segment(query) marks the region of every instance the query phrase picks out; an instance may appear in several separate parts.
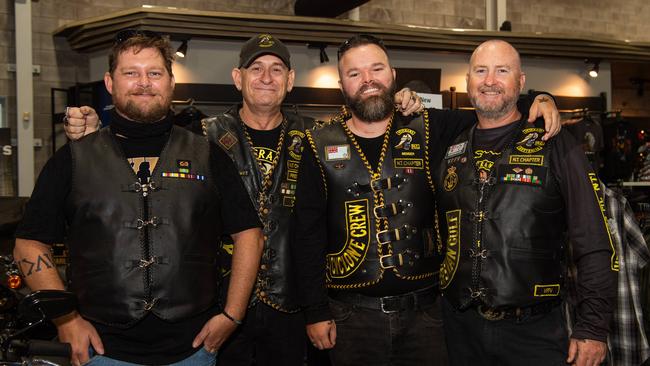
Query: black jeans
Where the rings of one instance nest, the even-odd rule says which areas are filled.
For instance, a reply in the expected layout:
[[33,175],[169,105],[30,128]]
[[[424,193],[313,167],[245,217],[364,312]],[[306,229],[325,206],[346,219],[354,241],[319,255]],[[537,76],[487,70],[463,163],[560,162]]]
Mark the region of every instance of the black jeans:
[[380,310],[375,310],[354,306],[330,298],[330,306],[336,323],[337,337],[335,346],[330,352],[330,359],[333,366],[358,365],[387,366],[408,366],[447,365],[447,354],[442,324],[440,308],[440,298],[436,302],[419,309],[385,313]]
[[304,315],[300,312],[290,314],[278,311],[265,304],[259,302],[249,309],[242,325],[237,329],[218,351],[217,360],[217,366],[248,366],[252,365],[261,366],[275,366],[279,365],[294,366],[302,366],[304,362],[306,339]]
[[461,312],[454,309],[449,302],[443,299],[443,315],[445,332],[447,339],[449,351],[449,358],[451,366],[473,366],[477,365],[486,366],[551,366],[560,365],[565,366],[568,353],[569,341],[567,328],[562,306],[556,306],[549,313],[531,316],[523,319],[486,320],[473,308]]

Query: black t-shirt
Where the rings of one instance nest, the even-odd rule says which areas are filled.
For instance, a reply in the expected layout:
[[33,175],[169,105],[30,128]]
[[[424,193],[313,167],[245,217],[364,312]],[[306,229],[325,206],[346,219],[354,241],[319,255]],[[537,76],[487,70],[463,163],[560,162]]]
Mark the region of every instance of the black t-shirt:
[[[166,364],[176,362],[189,356],[195,351],[190,344],[208,319],[218,313],[219,309],[212,308],[202,313],[178,322],[168,322],[150,314],[131,328],[123,329],[98,324],[94,324],[104,344],[106,356],[133,363],[154,364]],[[71,189],[72,167],[71,151],[69,145],[65,145],[47,162],[38,179],[22,222],[16,232],[16,237],[50,244],[65,242],[67,220],[64,210],[65,203]],[[237,171],[230,158],[218,146],[210,145],[210,162],[213,174],[216,178],[217,189],[228,199],[222,199],[220,208],[224,234],[231,234],[260,226],[259,220]],[[169,137],[172,124],[171,114],[165,120],[152,124],[130,122],[113,112],[111,127],[126,157],[140,179],[148,179],[147,171],[151,172]]]
[[[577,290],[578,302],[572,337],[579,339],[591,339],[605,341],[607,336],[614,305],[616,290],[616,276],[612,268],[612,246],[598,200],[598,196],[588,176],[593,171],[587,160],[581,145],[566,131],[562,131],[550,141],[550,171],[557,182],[565,203],[565,213],[573,258],[579,274]],[[488,129],[475,129],[473,143],[474,156],[479,171],[487,171],[501,154],[503,149],[513,138],[520,123],[515,122],[504,126]]]

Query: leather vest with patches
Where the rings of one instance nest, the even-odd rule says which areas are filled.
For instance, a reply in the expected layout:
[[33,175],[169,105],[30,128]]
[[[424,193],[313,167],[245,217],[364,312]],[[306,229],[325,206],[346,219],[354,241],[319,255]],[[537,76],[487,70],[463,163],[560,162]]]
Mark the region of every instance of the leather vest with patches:
[[[290,244],[293,221],[291,217],[294,205],[298,172],[303,149],[306,143],[304,130],[313,126],[314,121],[283,110],[283,115],[286,120],[285,135],[277,165],[274,169],[270,188],[262,208],[259,200],[263,178],[256,158],[247,139],[242,123],[236,116],[239,106],[235,106],[220,116],[202,120],[209,140],[217,144],[231,157],[238,171],[264,226],[264,248],[258,273],[254,295],[251,300],[252,305],[258,300],[278,310],[285,312],[295,312],[299,310],[297,302],[295,281],[290,253]],[[222,245],[231,255],[232,242],[231,237],[223,237]]]
[[483,303],[491,307],[528,306],[559,297],[563,285],[566,233],[566,224],[563,199],[557,183],[550,170],[550,150],[554,144],[541,141],[544,130],[531,124],[522,124],[514,132],[505,148],[492,167],[488,179],[480,184],[475,163],[472,139],[475,127],[464,131],[448,149],[437,176],[441,235],[447,242],[447,253],[440,272],[440,286],[448,300],[457,308],[465,308],[474,303]]
[[66,203],[66,214],[69,219],[67,246],[69,250],[69,287],[78,296],[80,313],[91,320],[116,327],[128,327],[151,312],[163,320],[175,321],[196,315],[217,303],[218,273],[216,239],[221,236],[220,196],[210,169],[208,144],[204,138],[174,126],[152,173],[150,183],[142,185],[122,152],[117,140],[108,127],[71,144],[73,168],[72,187]]
[[347,289],[371,286],[380,281],[385,271],[393,271],[397,277],[406,280],[418,280],[431,277],[432,283],[436,282],[441,250],[434,237],[434,207],[432,182],[429,175],[428,148],[428,114],[410,120],[396,115],[391,127],[388,141],[382,146],[383,161],[380,172],[370,172],[369,164],[345,123],[345,117],[339,117],[320,127],[306,132],[322,170],[327,197],[328,221],[327,276],[328,288]]

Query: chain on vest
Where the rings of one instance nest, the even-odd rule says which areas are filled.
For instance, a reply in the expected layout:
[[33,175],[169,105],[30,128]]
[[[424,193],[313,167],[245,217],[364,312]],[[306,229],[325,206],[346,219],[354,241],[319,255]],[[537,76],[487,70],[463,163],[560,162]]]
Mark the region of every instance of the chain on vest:
[[464,131],[448,149],[437,177],[441,236],[446,239],[447,253],[440,272],[440,285],[447,299],[457,308],[465,308],[474,303],[482,303],[491,307],[528,306],[560,296],[564,273],[566,222],[564,214],[564,202],[549,165],[551,144],[541,141],[545,129],[521,122],[490,170],[489,176],[480,178],[472,145],[474,128]]
[[[302,153],[305,146],[305,129],[313,127],[314,120],[302,117],[283,110],[284,119],[282,137],[282,144],[278,158],[268,182],[268,188],[263,190],[265,178],[261,170],[241,120],[236,117],[240,106],[235,106],[220,116],[203,120],[204,130],[209,140],[217,144],[231,157],[258,212],[262,222],[265,243],[257,278],[254,295],[251,300],[252,305],[258,300],[278,310],[285,312],[297,312],[298,308],[295,282],[290,254],[290,244],[293,221],[291,217],[294,204],[297,180]],[[222,248],[227,253],[232,254],[232,240],[225,236],[222,240]],[[231,258],[227,256],[228,267]]]
[[426,112],[423,116],[411,119],[395,116],[384,136],[379,169],[373,169],[346,124],[348,117],[345,113],[319,128],[307,132],[308,139],[322,169],[324,182],[327,192],[328,220],[327,287],[339,289],[366,287],[378,282],[385,271],[393,271],[397,277],[406,280],[418,280],[429,277],[435,277],[438,271],[441,249],[434,236],[434,214],[433,187],[429,171],[428,136],[428,116]]
[[72,188],[66,204],[69,221],[68,245],[70,262],[69,273],[70,289],[78,295],[80,312],[85,317],[104,324],[128,327],[150,312],[162,319],[173,321],[195,315],[215,304],[218,284],[218,271],[215,248],[221,231],[219,195],[210,169],[208,144],[206,139],[174,126],[169,139],[160,156],[148,183],[141,183],[121,151],[119,144],[108,127],[71,145],[73,164]]

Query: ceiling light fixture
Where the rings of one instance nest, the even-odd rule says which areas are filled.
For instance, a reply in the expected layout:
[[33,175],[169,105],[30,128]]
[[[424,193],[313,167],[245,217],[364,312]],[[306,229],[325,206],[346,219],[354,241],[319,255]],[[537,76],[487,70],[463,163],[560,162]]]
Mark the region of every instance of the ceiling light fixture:
[[185,58],[187,54],[188,48],[188,40],[184,40],[179,47],[175,53],[176,55],[177,56],[181,58]]

